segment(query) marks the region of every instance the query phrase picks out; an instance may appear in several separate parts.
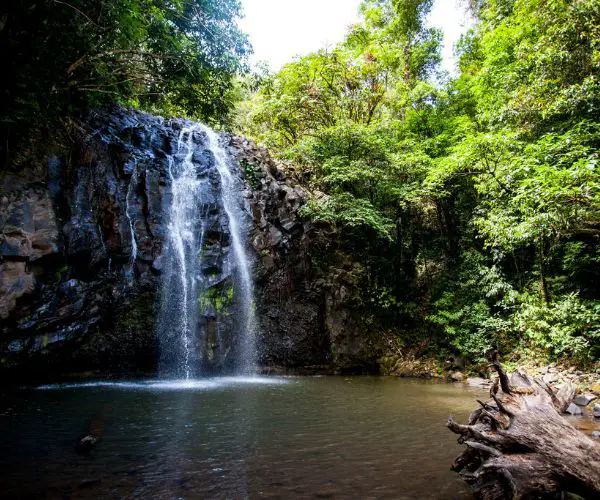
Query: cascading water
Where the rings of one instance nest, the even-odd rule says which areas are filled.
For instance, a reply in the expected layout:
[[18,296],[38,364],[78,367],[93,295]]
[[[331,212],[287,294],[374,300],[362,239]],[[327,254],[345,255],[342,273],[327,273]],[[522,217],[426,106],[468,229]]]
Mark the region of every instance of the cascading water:
[[132,217],[130,211],[130,205],[132,196],[132,192],[135,187],[137,180],[137,166],[138,165],[134,164],[130,182],[128,188],[126,196],[126,216],[129,223],[131,242],[131,255],[130,259],[131,271],[131,277],[133,280],[134,271],[134,267],[136,262],[137,256],[137,245],[135,233],[135,229]]
[[242,230],[245,224],[239,201],[241,189],[230,170],[231,162],[225,150],[220,146],[217,134],[211,129],[203,125],[202,129],[207,135],[209,148],[214,154],[216,167],[220,176],[222,204],[227,216],[231,238],[231,249],[229,259],[229,263],[237,277],[239,303],[239,325],[243,330],[239,352],[238,371],[245,373],[252,373],[255,369],[255,335],[256,325],[254,309],[254,295],[253,284],[250,272],[250,263],[245,248]]
[[168,170],[171,186],[171,196],[165,208],[168,221],[165,247],[163,251],[163,284],[159,325],[159,336],[161,343],[161,371],[168,376],[189,379],[195,376],[225,370],[238,373],[252,373],[255,365],[253,293],[250,264],[245,248],[246,223],[241,206],[241,184],[231,171],[232,165],[227,153],[219,144],[217,134],[208,127],[198,124],[190,124],[180,130],[175,153],[168,158]]

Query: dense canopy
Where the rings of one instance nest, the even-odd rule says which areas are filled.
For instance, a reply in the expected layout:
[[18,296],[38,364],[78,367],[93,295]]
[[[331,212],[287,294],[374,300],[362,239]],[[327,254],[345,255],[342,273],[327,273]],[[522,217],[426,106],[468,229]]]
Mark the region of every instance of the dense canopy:
[[425,23],[432,1],[367,0],[362,3],[363,19],[338,46],[297,59],[264,81],[258,93],[244,105],[249,114],[240,126],[293,163],[299,176],[314,188],[315,197],[304,209],[307,216],[334,226],[348,253],[359,254],[367,269],[363,300],[372,308],[390,312],[394,325],[405,324],[398,336],[401,345],[434,339],[437,346],[480,360],[490,348],[526,355],[591,363],[600,356],[600,298],[598,285],[600,220],[598,159],[600,142],[600,4],[593,0],[486,0],[469,4],[478,22],[458,43],[459,75],[453,79],[438,72],[440,33]]
[[241,9],[238,0],[17,0],[3,3],[0,9],[0,63],[3,75],[0,85],[0,130],[2,137],[2,151],[14,149],[13,144],[33,125],[50,123],[58,117],[77,116],[87,109],[114,103],[134,105],[168,114],[184,114],[210,121],[224,121],[232,103],[233,78],[243,69],[245,57],[250,50],[246,36],[239,31],[236,21]]

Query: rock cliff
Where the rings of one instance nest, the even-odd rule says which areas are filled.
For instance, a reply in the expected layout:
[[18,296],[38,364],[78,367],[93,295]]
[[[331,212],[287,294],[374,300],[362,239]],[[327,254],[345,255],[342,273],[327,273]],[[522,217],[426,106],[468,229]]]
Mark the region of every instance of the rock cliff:
[[[6,374],[17,373],[37,378],[84,372],[106,375],[154,374],[161,350],[156,335],[157,307],[165,234],[165,203],[171,195],[168,162],[184,120],[168,120],[121,108],[91,114],[67,155],[51,156],[45,164],[28,164],[16,171],[0,173],[0,370]],[[222,134],[222,138],[245,184],[243,205],[252,222],[250,240],[256,290],[259,360],[262,367],[330,372],[374,371],[383,348],[376,335],[370,335],[352,301],[354,282],[351,263],[341,269],[319,268],[319,256],[327,252],[327,231],[300,218],[299,210],[309,195],[267,152],[242,138]],[[215,259],[219,260],[219,245],[227,238],[225,225],[216,214],[209,235]],[[212,161],[206,151],[197,153],[192,160],[200,166]]]

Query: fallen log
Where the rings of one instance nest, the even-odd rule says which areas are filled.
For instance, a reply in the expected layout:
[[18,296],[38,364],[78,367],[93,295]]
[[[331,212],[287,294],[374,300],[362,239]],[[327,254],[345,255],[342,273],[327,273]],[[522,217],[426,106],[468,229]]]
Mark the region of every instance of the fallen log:
[[556,394],[544,381],[530,377],[522,371],[517,371],[509,378],[496,357],[492,363],[499,377],[490,390],[490,400],[478,402],[480,407],[474,410],[470,416],[467,425],[460,425],[451,416],[447,424],[450,430],[459,435],[458,442],[467,446],[454,462],[451,469],[460,474],[471,486],[476,497],[485,500],[544,498],[564,498],[565,493],[572,493],[584,498],[600,498],[600,446],[570,424],[562,415],[575,394],[576,387],[567,381]]

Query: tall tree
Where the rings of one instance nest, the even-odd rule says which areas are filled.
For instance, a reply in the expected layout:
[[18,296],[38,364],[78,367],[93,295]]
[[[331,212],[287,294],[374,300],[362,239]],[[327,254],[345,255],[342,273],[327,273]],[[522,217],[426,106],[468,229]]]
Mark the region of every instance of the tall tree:
[[0,9],[0,65],[3,69],[3,77],[0,82],[0,126],[3,150],[31,124],[44,122],[56,116],[78,113],[87,108],[115,102],[176,111],[209,120],[222,120],[232,103],[229,96],[234,76],[243,68],[243,60],[249,49],[246,37],[237,28],[236,19],[240,14],[239,0],[16,0],[3,3]]
[[600,356],[598,267],[600,263],[600,179],[598,172],[600,141],[600,3],[594,0],[474,0],[469,3],[477,18],[477,26],[458,43],[460,76],[441,85],[433,79],[439,57],[440,33],[427,27],[426,18],[433,4],[428,0],[365,0],[361,5],[362,21],[350,30],[344,42],[329,51],[321,51],[290,63],[279,73],[266,80],[252,104],[248,131],[293,163],[297,172],[319,192],[304,209],[305,216],[330,224],[347,249],[370,269],[365,284],[373,302],[401,312],[411,310],[410,321],[425,332],[437,331],[441,345],[480,360],[487,349],[516,350],[553,357],[566,356],[587,364]]

